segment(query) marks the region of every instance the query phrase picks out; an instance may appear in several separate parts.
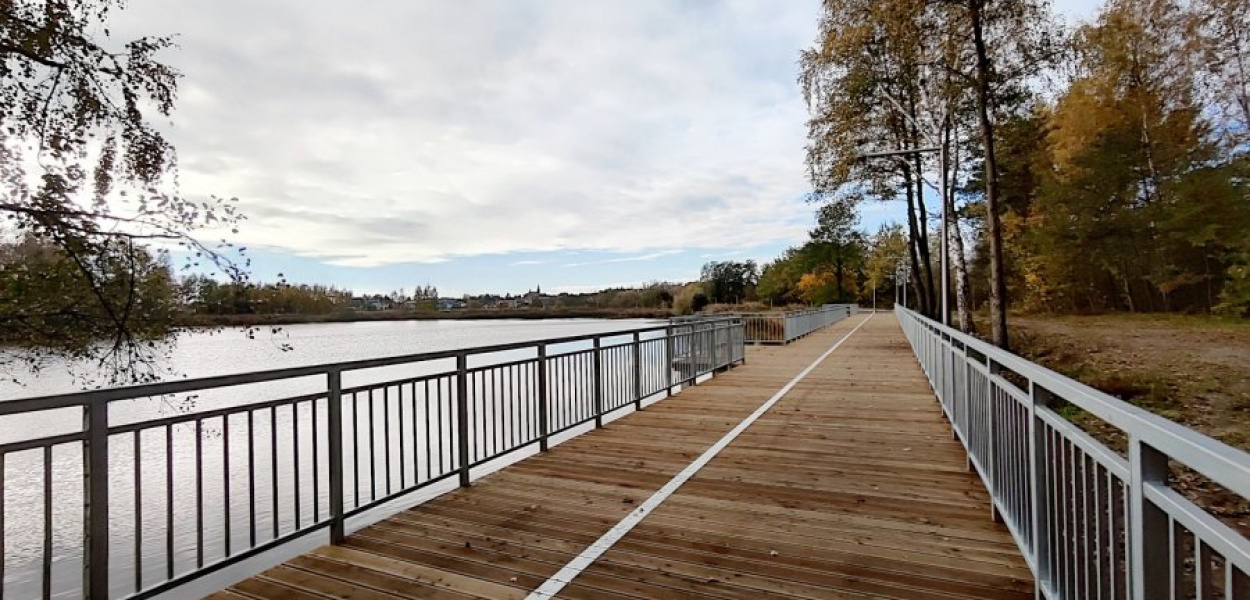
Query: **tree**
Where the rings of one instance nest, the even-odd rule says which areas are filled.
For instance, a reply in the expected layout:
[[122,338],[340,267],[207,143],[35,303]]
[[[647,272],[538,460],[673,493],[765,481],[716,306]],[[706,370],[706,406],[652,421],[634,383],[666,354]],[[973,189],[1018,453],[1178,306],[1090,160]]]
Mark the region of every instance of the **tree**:
[[922,82],[931,77],[929,64],[935,62],[925,54],[933,29],[933,12],[923,0],[853,0],[824,3],[816,45],[800,55],[800,80],[810,116],[808,123],[807,165],[816,201],[855,202],[864,197],[890,201],[901,195],[906,201],[909,256],[922,313],[932,315],[936,301],[923,182],[923,165],[919,154],[906,158],[864,160],[865,155],[876,152],[919,148],[926,145],[918,124],[923,97]]
[[867,284],[871,290],[880,290],[889,282],[894,282],[896,273],[899,266],[905,259],[907,242],[900,225],[890,223],[881,227],[868,243],[867,254],[864,268]]
[[708,303],[708,298],[704,291],[701,283],[695,282],[682,287],[675,296],[672,309],[675,315],[688,315],[696,312],[700,312]]
[[817,226],[809,234],[810,239],[808,251],[832,270],[834,290],[832,301],[843,302],[852,297],[851,291],[853,280],[849,278],[851,268],[858,268],[863,258],[865,242],[861,233],[855,229],[860,219],[851,203],[834,201],[824,205],[817,211]]
[[[26,235],[19,242],[0,245],[0,321],[7,325],[0,333],[0,343],[17,345],[23,348],[55,347],[70,358],[95,357],[114,371],[143,357],[130,354],[154,346],[168,335],[172,319],[178,305],[170,266],[164,258],[139,250],[92,255],[88,266],[101,284],[94,289],[86,283],[83,269],[61,248],[33,235]],[[111,354],[99,355],[96,349],[97,341],[114,333],[109,320],[95,296],[98,292],[110,306],[126,307],[124,316],[134,343],[123,345]],[[38,352],[5,353],[0,366],[8,367],[23,364],[35,371],[41,366]],[[40,298],[38,307],[22,299]]]
[[700,278],[709,301],[713,303],[740,303],[749,299],[754,293],[755,287],[758,282],[758,271],[756,263],[752,260],[739,261],[708,262],[702,268]]
[[801,277],[807,270],[806,259],[800,247],[792,247],[786,249],[781,256],[765,265],[762,269],[757,287],[757,293],[761,299],[767,300],[770,304],[783,306],[791,303],[800,301],[798,286]]
[[1095,23],[1077,32],[1074,55],[1078,74],[1048,116],[1049,125],[1044,145],[1035,151],[1044,167],[1026,241],[1032,256],[1029,290],[1037,301],[1066,305],[1069,309],[1149,311],[1198,306],[1208,311],[1219,303],[1220,290],[1229,269],[1238,264],[1250,218],[1250,209],[1245,200],[1245,161],[1227,147],[1219,130],[1228,126],[1221,113],[1211,113],[1201,103],[1202,71],[1185,6],[1171,0],[1111,1]]
[[982,166],[990,284],[991,341],[1000,348],[1008,349],[1007,312],[1008,303],[1000,205],[1000,193],[995,114],[997,102],[1004,96],[1018,94],[1023,81],[1034,76],[1053,56],[1055,51],[1054,28],[1048,6],[1040,0],[966,0],[967,17],[974,54],[972,78],[975,102],[975,112],[981,136]]
[[1184,15],[1185,37],[1191,45],[1189,49],[1200,69],[1196,72],[1198,88],[1197,92],[1200,103],[1215,112],[1223,126],[1212,131],[1229,152],[1246,153],[1246,143],[1250,141],[1250,0],[1195,0]]
[[[153,116],[165,118],[172,114],[179,73],[155,57],[173,44],[169,37],[146,37],[117,44],[108,30],[109,13],[123,5],[121,0],[11,0],[0,5],[0,96],[6,109],[0,115],[0,179],[5,185],[0,211],[8,227],[26,243],[57,248],[51,255],[79,272],[65,280],[83,288],[72,293],[81,327],[105,342],[85,349],[73,343],[57,343],[54,329],[33,332],[30,328],[56,321],[45,319],[49,304],[27,287],[5,300],[16,311],[5,318],[6,328],[19,327],[15,318],[25,319],[23,343],[40,352],[94,358],[111,369],[115,380],[139,381],[155,377],[148,365],[153,354],[146,338],[152,331],[132,305],[145,278],[144,244],[152,243],[159,263],[170,247],[183,249],[189,257],[183,269],[210,265],[238,281],[245,278],[244,268],[227,258],[228,243],[204,244],[193,234],[206,227],[231,231],[241,218],[233,203],[217,198],[196,202],[177,192],[175,150],[150,120]],[[119,284],[129,288],[125,294],[112,293]],[[37,166],[38,172],[27,173],[26,166]]]

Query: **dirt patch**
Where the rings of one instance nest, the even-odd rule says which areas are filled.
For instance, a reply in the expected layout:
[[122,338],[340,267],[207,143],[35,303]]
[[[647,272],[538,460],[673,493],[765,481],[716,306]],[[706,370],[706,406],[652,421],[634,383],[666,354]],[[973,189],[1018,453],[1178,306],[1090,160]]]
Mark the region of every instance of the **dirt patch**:
[[1243,450],[1250,451],[1250,324],[1182,317],[1165,317],[1157,320],[1138,316],[1098,316],[1090,317],[1015,317],[1013,342],[1019,352],[1057,371]]
[[[1250,322],[1171,315],[1103,315],[1099,316],[1013,316],[1011,321],[1013,350],[1023,356],[1102,391],[1184,425],[1244,451],[1250,451]],[[1250,503],[1177,464],[1172,486],[1244,534],[1250,534]],[[1122,433],[1074,407],[1065,407],[1059,412],[1109,446],[1124,454],[1127,443]]]

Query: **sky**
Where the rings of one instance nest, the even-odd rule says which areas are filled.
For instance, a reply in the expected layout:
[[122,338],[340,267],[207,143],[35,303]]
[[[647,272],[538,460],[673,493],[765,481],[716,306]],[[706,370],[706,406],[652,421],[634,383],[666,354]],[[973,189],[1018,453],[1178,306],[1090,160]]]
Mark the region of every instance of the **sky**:
[[[804,238],[813,218],[803,164],[806,110],[796,81],[798,52],[814,40],[819,0],[718,2],[694,0],[376,0],[363,5],[335,0],[215,0],[211,2],[131,0],[112,22],[113,38],[176,33],[178,46],[161,57],[184,73],[170,135],[179,153],[181,192],[192,197],[237,197],[246,219],[234,241],[248,248],[254,280],[334,284],[368,294],[435,284],[444,295],[542,290],[579,292],[646,282],[695,280],[702,264],[712,260],[768,260]],[[900,206],[866,206],[864,228],[902,218]],[[1067,1],[1056,9],[1077,17],[1092,12],[1093,4]]]

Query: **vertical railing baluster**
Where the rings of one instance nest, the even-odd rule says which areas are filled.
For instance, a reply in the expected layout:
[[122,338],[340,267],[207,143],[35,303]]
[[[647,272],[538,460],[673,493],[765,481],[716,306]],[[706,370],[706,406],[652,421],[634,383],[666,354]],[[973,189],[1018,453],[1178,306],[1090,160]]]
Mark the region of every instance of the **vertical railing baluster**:
[[[141,478],[142,474],[141,429],[133,432],[133,454],[134,484],[133,491],[134,513],[134,584],[136,592],[141,591],[143,586],[142,571],[142,553],[143,531],[142,508],[142,485]],[[3,576],[0,572],[0,597],[3,597]],[[2,519],[0,519],[0,538],[3,537]],[[228,545],[229,539],[229,528],[226,526],[226,539]],[[0,468],[0,479],[3,479],[3,472]],[[4,561],[1,551],[0,553],[0,562]],[[0,493],[0,505],[4,502]],[[228,472],[228,462],[225,470]]]
[[537,402],[540,450],[546,452],[549,446],[549,434],[550,428],[549,424],[548,391],[547,344],[539,344],[537,350]]
[[298,531],[302,526],[301,462],[300,438],[299,433],[300,426],[298,406],[300,402],[291,402],[292,428],[292,440],[293,506],[294,530]]
[[367,402],[368,414],[366,424],[367,432],[369,476],[369,501],[376,500],[377,486],[377,479],[376,472],[377,468],[376,451],[376,421],[374,395],[374,389],[370,388],[367,392]]
[[[204,495],[203,442],[202,419],[198,418],[194,421],[195,446],[195,487],[196,551],[196,565],[197,569],[204,567],[204,547],[205,543],[204,528]],[[276,484],[274,488],[276,494]]]
[[[382,386],[382,405],[383,417],[382,421],[383,429],[383,463],[385,472],[384,477],[386,493],[389,496],[392,492],[392,471],[390,429],[390,401],[389,386]],[[376,421],[371,418],[371,427],[376,425]]]
[[672,375],[674,359],[674,329],[670,323],[665,329],[665,347],[664,368],[666,391],[666,397],[672,397],[673,379]]
[[643,393],[642,382],[642,344],[639,332],[634,332],[633,337],[633,368],[634,376],[635,410],[641,410]]
[[[248,503],[249,525],[249,547],[255,547],[257,543],[256,491],[255,421],[254,410],[247,410],[247,424],[248,440],[247,444],[248,464]],[[172,466],[169,466],[169,476],[167,480],[167,491],[170,500],[167,506],[170,512],[170,519],[168,526],[172,535]],[[172,556],[172,536],[169,540],[169,552]],[[168,439],[169,430],[167,427],[167,445],[171,445]],[[171,559],[170,574],[172,579],[172,558]]]
[[[224,555],[229,558],[232,549],[231,542],[232,532],[230,511],[231,507],[230,470],[229,415],[222,415],[222,440],[223,506],[223,528]],[[136,509],[138,508],[140,495],[136,491]],[[138,541],[138,532],[135,537]]]
[[[46,445],[42,447],[43,457],[43,526],[41,583],[42,595],[43,600],[50,600],[52,595],[53,537],[54,533],[53,518],[53,479],[52,464],[53,458],[51,445]],[[107,598],[107,588],[104,596],[92,595],[96,598]],[[96,568],[100,568],[98,562]]]
[[319,458],[320,450],[320,436],[318,418],[317,401],[313,400],[310,404],[311,419],[312,469],[312,500],[313,522],[318,524],[321,520],[320,501],[320,483],[321,475]]
[[[407,450],[405,440],[404,401],[403,396],[404,384],[400,384],[396,386],[397,394],[397,421],[399,476],[399,489],[403,490],[407,489]],[[415,412],[415,388],[411,382],[407,385],[414,395],[414,414]],[[414,454],[416,453],[415,448],[415,440],[416,432],[414,427],[413,433],[414,441]],[[414,457],[414,468],[416,466]]]
[[467,354],[461,353],[456,355],[457,385],[458,453],[459,481],[460,486],[465,487],[470,486],[469,447],[468,398],[468,389]]
[[602,357],[601,347],[602,341],[602,337],[595,337],[593,344],[593,394],[595,427],[600,429],[603,425],[603,398]]
[[[433,451],[431,429],[431,405],[430,401],[431,381],[427,378],[424,382],[424,389],[422,402],[424,421],[426,479],[431,479],[435,477],[433,469],[434,462],[432,455]],[[443,441],[441,415],[441,377],[434,386],[436,395],[434,404],[435,422],[439,437],[439,468],[441,472],[442,452],[441,448]],[[418,426],[416,404],[416,388],[415,383],[412,388],[413,405],[412,409],[414,458],[414,485],[421,482],[416,451]]]
[[[986,356],[987,368],[984,408],[983,414],[986,421],[985,435],[987,436],[986,450],[986,456],[980,457],[983,469],[982,477],[987,483],[987,487],[991,495],[990,514],[992,520],[996,522],[1002,522],[1002,517],[995,501],[1003,499],[1003,491],[995,471],[997,462],[995,457],[997,450],[995,420],[995,390],[994,377],[998,372],[1000,368],[993,360]],[[964,396],[966,404],[971,404],[972,400],[971,388],[970,365],[967,354],[967,345],[963,349],[963,367],[965,371],[965,391]],[[952,339],[951,351],[954,352],[954,344]]]
[[4,596],[5,566],[5,562],[6,558],[5,554],[4,533],[6,531],[5,524],[5,499],[6,457],[5,452],[0,452],[0,596]]
[[[327,431],[328,440],[329,486],[330,536],[332,544],[341,545],[345,540],[344,505],[345,483],[343,471],[343,420],[341,378],[341,372],[334,370],[327,372],[327,394],[328,398]],[[355,431],[352,438],[355,440]]]
[[1049,478],[1043,479],[1048,470],[1048,461],[1043,449],[1045,445],[1045,428],[1040,426],[1037,411],[1038,407],[1046,406],[1046,398],[1043,391],[1030,379],[1029,385],[1030,400],[1028,413],[1029,447],[1030,458],[1029,469],[1029,482],[1031,494],[1032,546],[1031,550],[1037,574],[1036,581],[1037,597],[1044,597],[1040,589],[1050,583],[1052,570],[1050,561],[1049,536],[1043,533],[1049,531],[1050,526],[1048,521],[1050,508],[1048,500]]
[[270,484],[273,533],[273,539],[277,539],[281,532],[279,481],[278,440],[277,431],[278,426],[277,413],[277,405],[271,405],[269,410],[270,416],[270,453],[271,477]]
[[[84,597],[96,600],[107,600],[109,587],[109,565],[108,516],[109,512],[108,447],[108,405],[107,401],[93,400],[84,405],[84,425],[86,440],[83,446],[84,480],[84,520],[86,535],[83,565],[84,573]],[[44,468],[51,469],[50,463]]]

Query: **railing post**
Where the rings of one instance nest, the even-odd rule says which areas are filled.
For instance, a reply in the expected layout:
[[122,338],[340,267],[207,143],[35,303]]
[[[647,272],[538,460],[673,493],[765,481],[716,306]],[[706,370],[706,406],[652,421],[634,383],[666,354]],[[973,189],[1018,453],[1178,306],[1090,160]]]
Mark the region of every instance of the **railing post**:
[[666,328],[665,333],[666,346],[665,369],[666,397],[671,397],[673,385],[672,377],[674,358],[674,330],[670,323]]
[[635,409],[639,410],[643,409],[641,403],[643,395],[642,389],[641,348],[641,341],[639,332],[634,332],[633,337],[633,360],[635,403]]
[[1131,599],[1138,600],[1160,600],[1169,597],[1169,517],[1145,498],[1146,486],[1165,486],[1168,470],[1168,461],[1165,455],[1136,438],[1132,438],[1129,447],[1129,477],[1130,508],[1129,552],[1132,587]]
[[603,423],[602,358],[601,353],[602,337],[595,337],[593,344],[593,396],[596,428],[602,428]]
[[1029,480],[1031,499],[1031,531],[1032,551],[1037,572],[1036,583],[1036,598],[1043,598],[1042,590],[1043,586],[1048,586],[1051,579],[1049,536],[1045,533],[1049,528],[1049,512],[1048,491],[1051,485],[1047,477],[1049,465],[1045,450],[1047,443],[1045,429],[1039,425],[1037,414],[1038,407],[1046,406],[1047,399],[1043,390],[1030,380],[1029,391],[1030,399],[1028,417],[1029,442],[1028,447],[1030,455],[1029,472]]
[[457,387],[458,445],[459,473],[459,486],[464,487],[470,486],[469,431],[468,398],[468,381],[467,354],[461,353],[456,356]]
[[716,355],[721,353],[716,351],[716,321],[712,321],[711,328],[711,376],[716,376],[716,370],[720,365],[720,359],[717,359]]
[[84,522],[86,534],[84,560],[84,596],[92,600],[107,600],[109,591],[109,548],[108,531],[109,527],[108,428],[108,405],[107,401],[91,400],[84,407],[83,424],[87,439],[83,446],[84,490]]
[[328,427],[329,497],[331,522],[330,527],[331,544],[342,544],[345,540],[344,506],[343,443],[341,372],[336,370],[327,371]]
[[547,452],[549,443],[549,428],[547,370],[547,344],[539,344],[537,350],[538,382],[538,417],[540,437],[539,439],[540,451]]
[[709,354],[707,347],[707,328],[710,326],[704,323],[702,331],[697,323],[692,326],[692,339],[696,342],[692,345],[691,354],[692,363],[690,384],[693,385],[697,382],[700,372],[701,361],[708,360]]
[[746,338],[745,325],[745,321],[739,321],[737,324],[735,329],[740,332],[740,334],[737,339],[737,349],[739,350],[738,355],[740,356],[739,363],[744,365],[746,362],[745,342]]

